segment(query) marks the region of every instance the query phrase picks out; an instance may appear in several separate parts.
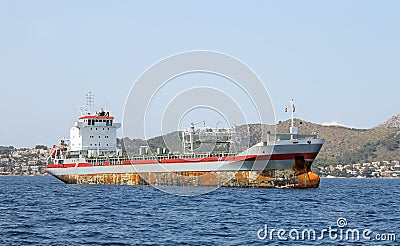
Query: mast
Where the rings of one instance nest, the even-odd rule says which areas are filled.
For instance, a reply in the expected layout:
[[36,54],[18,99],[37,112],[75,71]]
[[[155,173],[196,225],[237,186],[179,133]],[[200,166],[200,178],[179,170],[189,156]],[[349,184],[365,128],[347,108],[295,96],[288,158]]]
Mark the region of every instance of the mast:
[[298,128],[294,126],[294,116],[295,108],[294,101],[292,98],[290,107],[291,113],[291,125],[290,129],[291,139],[294,139],[295,137],[293,136],[298,134]]
[[190,152],[193,153],[194,151],[193,135],[194,133],[194,123],[191,123],[189,139],[190,145]]
[[90,115],[92,111],[92,107],[94,106],[94,95],[89,91],[86,95],[86,110],[88,115]]
[[291,99],[291,104],[290,108],[291,112],[291,126],[293,129],[294,125],[294,114],[295,110],[294,101],[295,100]]

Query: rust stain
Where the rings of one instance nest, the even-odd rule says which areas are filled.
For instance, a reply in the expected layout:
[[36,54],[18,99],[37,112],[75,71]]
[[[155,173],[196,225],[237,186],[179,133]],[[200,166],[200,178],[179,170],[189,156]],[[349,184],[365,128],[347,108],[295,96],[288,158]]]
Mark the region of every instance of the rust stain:
[[266,188],[280,187],[293,188],[318,188],[320,181],[319,175],[309,171],[309,167],[306,162],[300,162],[291,170],[284,170],[254,171],[222,172],[176,172],[154,173],[121,173],[99,174],[65,175],[61,175],[57,178],[68,184],[90,184],[113,185],[132,185],[177,186],[214,186],[237,187]]
[[309,172],[301,174],[302,175],[297,176],[298,180],[297,184],[298,186],[298,188],[316,188],[318,187],[320,182],[320,178],[316,173],[309,171]]

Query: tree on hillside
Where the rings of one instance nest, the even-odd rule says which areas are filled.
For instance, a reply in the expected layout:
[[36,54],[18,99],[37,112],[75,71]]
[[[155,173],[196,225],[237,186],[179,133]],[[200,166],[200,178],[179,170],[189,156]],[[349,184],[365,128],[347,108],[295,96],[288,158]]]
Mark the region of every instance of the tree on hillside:
[[41,149],[46,150],[49,148],[47,146],[43,145],[37,145],[36,144],[35,149]]

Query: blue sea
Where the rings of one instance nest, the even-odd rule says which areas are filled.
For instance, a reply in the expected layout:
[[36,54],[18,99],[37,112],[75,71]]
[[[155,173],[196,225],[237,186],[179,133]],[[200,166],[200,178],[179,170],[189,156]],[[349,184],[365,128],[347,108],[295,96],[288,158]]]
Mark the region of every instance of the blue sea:
[[[136,186],[66,185],[52,177],[15,177],[1,176],[0,181],[0,245],[175,245],[280,245],[284,244],[303,245],[307,244],[328,245],[346,245],[351,243],[381,245],[400,245],[400,179],[322,179],[319,189],[294,190],[290,189],[258,189],[220,188],[204,195],[185,197],[168,194],[152,187]],[[359,233],[360,239],[351,233],[346,237],[348,230]]]

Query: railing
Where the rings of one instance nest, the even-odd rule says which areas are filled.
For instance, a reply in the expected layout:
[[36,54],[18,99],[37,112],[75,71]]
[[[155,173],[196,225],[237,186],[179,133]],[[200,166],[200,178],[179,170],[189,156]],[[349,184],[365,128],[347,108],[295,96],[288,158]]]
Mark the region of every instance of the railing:
[[213,153],[207,154],[209,153],[199,154],[181,154],[183,155],[171,154],[162,155],[134,156],[130,157],[126,156],[120,157],[116,156],[110,157],[103,156],[95,157],[88,157],[86,158],[87,162],[92,164],[94,165],[99,162],[110,162],[110,164],[115,165],[121,163],[125,161],[130,161],[151,160],[155,160],[178,159],[193,159],[202,158],[219,157],[223,157],[234,156],[238,153],[228,152],[221,152],[219,153]]
[[270,136],[270,140],[273,141],[288,140],[295,139],[299,140],[306,139],[316,139],[317,137],[317,135],[315,134],[275,134]]

